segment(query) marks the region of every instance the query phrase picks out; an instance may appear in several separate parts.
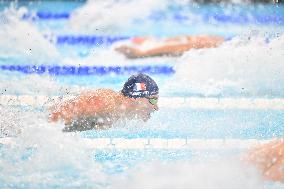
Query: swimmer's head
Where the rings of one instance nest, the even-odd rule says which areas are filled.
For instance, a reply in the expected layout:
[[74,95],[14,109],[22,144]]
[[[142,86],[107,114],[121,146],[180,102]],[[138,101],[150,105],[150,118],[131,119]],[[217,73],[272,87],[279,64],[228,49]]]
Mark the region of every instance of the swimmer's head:
[[127,112],[129,117],[131,117],[145,121],[149,120],[153,112],[158,110],[158,97],[159,89],[156,83],[152,78],[147,75],[143,74],[138,74],[136,75],[132,75],[125,83],[121,92],[125,97],[128,97],[128,100],[126,100],[126,106],[128,110]]
[[125,82],[125,83],[121,92],[122,92],[123,95],[132,98],[145,98],[158,95],[159,91],[158,85],[156,83],[152,78],[145,74],[139,73],[141,74],[133,75]]

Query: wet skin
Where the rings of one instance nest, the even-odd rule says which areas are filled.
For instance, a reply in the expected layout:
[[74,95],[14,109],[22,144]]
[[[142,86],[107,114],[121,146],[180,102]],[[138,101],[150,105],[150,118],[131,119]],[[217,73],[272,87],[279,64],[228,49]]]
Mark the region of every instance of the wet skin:
[[276,139],[264,144],[262,144],[250,150],[248,154],[245,158],[246,161],[255,166],[260,170],[265,180],[284,182],[284,138],[279,138],[281,139]]
[[158,110],[158,104],[151,104],[148,98],[158,98],[158,96],[153,96],[146,98],[132,98],[124,96],[119,92],[116,92],[109,89],[100,89],[95,91],[84,93],[73,99],[63,102],[52,108],[51,113],[49,119],[52,123],[60,120],[64,122],[67,129],[64,129],[64,131],[80,131],[94,129],[106,129],[111,127],[117,120],[122,119],[140,119],[146,122],[151,117],[151,113]]

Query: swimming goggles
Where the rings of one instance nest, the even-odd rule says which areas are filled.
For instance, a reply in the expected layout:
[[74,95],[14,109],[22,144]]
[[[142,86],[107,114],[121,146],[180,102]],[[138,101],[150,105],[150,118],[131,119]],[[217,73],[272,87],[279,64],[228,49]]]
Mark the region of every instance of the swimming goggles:
[[155,105],[158,103],[158,98],[154,97],[156,98],[148,98],[150,104]]

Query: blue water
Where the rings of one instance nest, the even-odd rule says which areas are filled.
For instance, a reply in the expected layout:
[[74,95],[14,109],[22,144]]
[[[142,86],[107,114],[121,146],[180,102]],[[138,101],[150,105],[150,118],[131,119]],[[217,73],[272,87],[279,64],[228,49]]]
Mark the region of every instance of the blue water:
[[[169,138],[167,139],[176,138],[195,138],[214,139],[219,138],[228,139],[232,138],[241,139],[268,139],[276,137],[282,137],[284,129],[283,111],[258,110],[201,110],[184,109],[180,108],[178,109],[162,109],[157,115],[153,115],[151,122],[154,122],[145,125],[145,127],[141,128],[134,127],[134,128],[129,127],[126,129],[116,128],[109,131],[88,131],[82,132],[82,136],[89,138],[96,138],[100,137],[113,138]],[[153,126],[153,123],[159,123],[159,126]],[[167,119],[163,118],[167,117]]]
[[[72,13],[79,11],[86,5],[84,1],[21,1],[13,5],[17,11],[22,7],[26,9],[25,13],[17,16],[17,21],[0,20],[1,43],[0,65],[29,65],[62,66],[66,65],[85,66],[135,66],[148,65],[171,66],[175,69],[175,74],[150,74],[160,86],[160,97],[196,97],[271,98],[283,98],[284,77],[281,60],[283,60],[284,6],[276,4],[235,5],[195,4],[163,3],[167,6],[149,7],[149,14],[131,15],[122,23],[116,21],[115,9],[101,10],[113,15],[111,20],[105,20],[109,25],[98,24],[99,28],[92,28],[102,17],[93,18],[90,11],[85,19],[72,26]],[[231,182],[238,178],[242,178],[242,169],[238,167],[236,171],[227,171],[235,168],[236,161],[227,160],[246,152],[235,149],[225,150],[123,150],[119,149],[97,150],[87,148],[79,139],[84,138],[155,138],[170,139],[177,138],[200,139],[269,139],[282,136],[284,129],[284,110],[238,110],[234,109],[222,110],[208,110],[184,108],[162,108],[152,116],[148,123],[132,122],[125,124],[118,124],[109,130],[101,131],[87,131],[69,135],[61,132],[62,123],[52,127],[46,120],[47,110],[43,107],[0,107],[2,113],[0,123],[22,128],[23,132],[13,139],[14,145],[0,145],[0,188],[134,188],[128,184],[133,182],[136,188],[143,187],[143,183],[151,183],[147,188],[164,188],[159,180],[150,182],[147,176],[153,174],[153,178],[162,178],[177,184],[180,179],[194,179],[198,184],[192,181],[183,185],[189,188],[208,189],[200,184],[204,182],[202,175],[217,179],[218,172],[225,179],[220,182],[208,181],[215,188],[232,188]],[[159,36],[194,35],[200,34],[220,35],[233,40],[218,49],[191,52],[182,57],[149,58],[141,60],[128,60],[112,51],[110,45],[90,43],[61,44],[56,42],[57,37],[104,36],[110,37],[150,35]],[[109,88],[119,91],[129,74],[95,75],[68,75],[30,74],[14,71],[0,70],[0,93],[6,95],[59,95],[78,94],[82,89]],[[258,175],[253,173],[250,179],[243,178],[235,187],[236,189],[247,188],[284,188],[280,183],[257,184],[253,181]],[[177,178],[172,172],[171,162],[184,175]],[[0,2],[1,13],[10,6],[10,2]],[[115,177],[126,176],[126,183],[115,181]],[[206,161],[215,161],[216,168]],[[84,23],[91,17],[92,23]],[[12,16],[16,13],[8,13],[7,17]],[[202,163],[195,167],[195,161]],[[201,176],[197,170],[203,171]],[[130,171],[137,169],[135,173]]]

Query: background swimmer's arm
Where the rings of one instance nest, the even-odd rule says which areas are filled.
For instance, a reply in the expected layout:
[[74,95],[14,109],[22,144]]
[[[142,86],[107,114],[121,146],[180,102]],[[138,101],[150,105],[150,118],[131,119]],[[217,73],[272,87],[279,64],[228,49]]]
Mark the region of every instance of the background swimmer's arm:
[[165,45],[161,47],[154,48],[143,52],[141,54],[142,57],[153,56],[173,55],[172,56],[180,55],[184,52],[189,50],[195,47],[194,46],[194,45],[190,43],[186,43],[186,44],[167,45]]
[[189,50],[193,48],[197,49],[202,48],[208,48],[215,47],[222,43],[224,40],[223,38],[219,37],[201,36],[203,37],[189,37],[187,38],[187,42],[181,42],[176,44],[172,44],[172,41],[168,39],[168,43],[166,42],[161,46],[144,51],[140,49],[132,47],[126,46],[122,46],[115,49],[117,51],[121,53],[122,53],[129,58],[139,58],[143,57],[156,56],[171,55],[173,56],[182,54],[184,52]]
[[[142,56],[167,55],[179,55],[186,51],[190,50],[191,49],[209,48],[216,47],[224,41],[225,40],[221,37],[207,36],[198,36],[194,37],[187,37],[187,42],[180,40],[180,42],[179,41],[178,38],[176,40],[175,38],[168,40],[169,44],[165,43],[165,45],[160,47],[154,48],[144,52],[142,52]],[[173,44],[171,44],[172,41],[176,41],[178,42],[180,43]]]
[[175,45],[177,46],[169,45],[165,45],[165,46],[154,48],[151,49],[146,51],[143,51],[139,49],[132,47],[126,46],[122,46],[115,49],[117,51],[123,54],[128,58],[139,58],[153,56],[172,55],[179,55],[180,53],[190,49],[191,47],[186,46],[188,45]]

